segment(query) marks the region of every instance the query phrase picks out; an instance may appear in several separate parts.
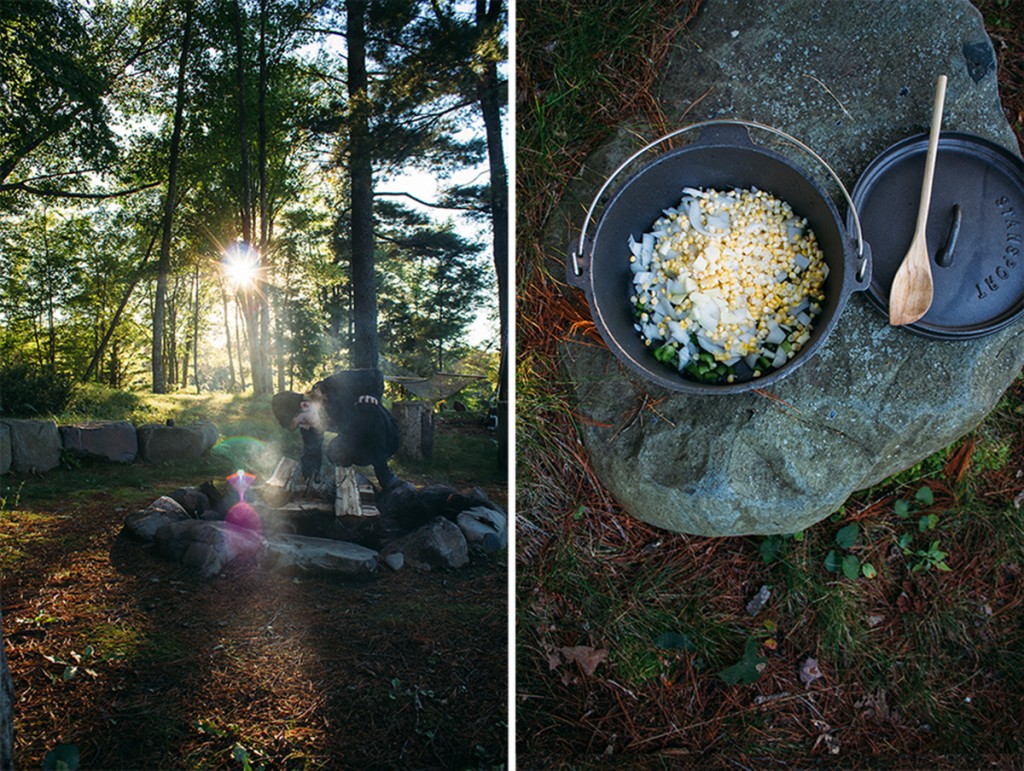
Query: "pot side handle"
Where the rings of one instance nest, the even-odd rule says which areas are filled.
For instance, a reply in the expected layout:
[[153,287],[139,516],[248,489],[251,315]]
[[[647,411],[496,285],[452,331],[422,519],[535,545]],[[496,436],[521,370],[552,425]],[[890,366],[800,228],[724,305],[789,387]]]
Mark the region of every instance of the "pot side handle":
[[587,282],[586,272],[589,266],[589,261],[593,242],[589,238],[584,240],[580,239],[573,239],[570,244],[566,259],[566,275],[569,284],[580,289],[584,289]]
[[857,272],[854,274],[852,291],[857,292],[865,291],[870,287],[872,276],[872,254],[870,244],[865,241],[861,241],[861,249],[857,261]]

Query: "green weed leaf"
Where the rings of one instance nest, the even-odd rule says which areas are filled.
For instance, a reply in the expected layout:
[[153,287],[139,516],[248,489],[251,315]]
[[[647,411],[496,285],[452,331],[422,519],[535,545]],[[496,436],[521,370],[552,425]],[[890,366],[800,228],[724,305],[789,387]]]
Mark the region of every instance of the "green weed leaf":
[[902,518],[909,516],[910,508],[908,501],[902,499],[895,501],[894,510],[897,515]]
[[658,648],[673,650],[683,650],[689,652],[696,652],[696,646],[692,639],[689,635],[680,633],[673,631],[669,631],[661,634],[655,638],[654,643]]
[[746,642],[744,654],[740,661],[718,673],[719,677],[727,683],[733,685],[741,683],[750,685],[758,679],[767,662],[766,660],[758,655],[758,646],[756,640],[748,638]]
[[842,572],[849,580],[856,580],[860,575],[860,570],[861,568],[859,559],[854,555],[847,555],[842,561]]
[[848,549],[852,547],[856,541],[859,533],[859,527],[855,522],[842,528],[836,533],[835,540],[837,545],[844,549]]
[[47,753],[43,760],[42,765],[43,771],[75,771],[78,769],[80,760],[79,751],[76,745],[64,744],[58,744],[55,748]]
[[233,759],[241,763],[243,771],[251,771],[252,767],[250,761],[249,754],[245,747],[239,743],[236,742],[233,748],[232,755]]
[[861,573],[865,578],[872,579],[877,576],[877,571],[871,563],[864,563],[861,567]]
[[825,563],[825,569],[831,573],[835,573],[839,571],[841,567],[841,559],[838,553],[834,550],[830,550],[826,556]]
[[770,536],[760,543],[759,551],[762,559],[767,565],[779,559],[784,552],[784,543],[783,539],[776,536]]
[[915,499],[925,506],[931,506],[934,502],[934,494],[931,488],[927,486],[922,486],[915,494]]

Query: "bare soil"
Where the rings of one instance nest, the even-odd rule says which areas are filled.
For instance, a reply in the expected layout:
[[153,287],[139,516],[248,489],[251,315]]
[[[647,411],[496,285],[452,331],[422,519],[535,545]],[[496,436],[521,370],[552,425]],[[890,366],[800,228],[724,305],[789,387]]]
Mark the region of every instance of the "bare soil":
[[[0,518],[4,637],[15,687],[16,765],[39,768],[45,755],[59,744],[76,745],[83,768],[302,768],[487,767],[505,762],[507,741],[507,569],[504,556],[478,557],[460,571],[419,573],[407,568],[394,573],[383,567],[375,578],[358,582],[290,576],[263,570],[257,562],[233,563],[220,576],[204,582],[179,565],[161,560],[120,533],[124,516],[157,496],[141,492],[135,501],[97,490],[71,502],[55,497],[12,508]],[[502,490],[491,489],[492,500],[504,504]]]

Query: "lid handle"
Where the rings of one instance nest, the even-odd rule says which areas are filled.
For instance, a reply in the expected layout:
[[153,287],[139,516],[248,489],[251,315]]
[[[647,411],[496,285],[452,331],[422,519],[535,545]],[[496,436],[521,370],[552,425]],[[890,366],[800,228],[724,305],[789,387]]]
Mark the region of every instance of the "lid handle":
[[961,228],[962,214],[961,208],[959,204],[954,204],[951,211],[951,218],[949,230],[945,241],[943,245],[936,254],[935,259],[936,264],[940,267],[947,267],[951,266],[955,257],[955,249]]

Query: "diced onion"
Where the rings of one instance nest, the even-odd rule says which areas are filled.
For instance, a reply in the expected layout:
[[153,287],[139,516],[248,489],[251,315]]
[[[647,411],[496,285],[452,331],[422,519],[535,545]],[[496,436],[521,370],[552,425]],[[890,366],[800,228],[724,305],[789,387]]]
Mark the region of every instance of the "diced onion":
[[704,190],[687,187],[678,207],[667,209],[648,232],[628,240],[638,320],[637,329],[658,359],[703,381],[716,382],[754,377],[783,365],[810,340],[815,318],[820,313],[828,267],[815,236],[804,219],[797,217],[786,203],[758,189]]

